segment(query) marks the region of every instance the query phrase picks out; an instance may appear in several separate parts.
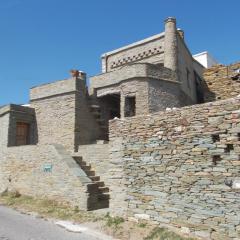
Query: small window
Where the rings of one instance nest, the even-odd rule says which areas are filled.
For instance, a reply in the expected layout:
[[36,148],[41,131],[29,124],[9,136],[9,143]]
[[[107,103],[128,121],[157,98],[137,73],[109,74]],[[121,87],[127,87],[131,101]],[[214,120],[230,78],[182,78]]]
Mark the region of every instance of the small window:
[[29,139],[30,125],[26,123],[18,122],[17,121],[16,128],[16,146],[24,145],[28,145],[29,143]]
[[132,97],[126,97],[125,100],[125,112],[124,116],[127,117],[131,117],[136,115],[136,97],[134,96]]

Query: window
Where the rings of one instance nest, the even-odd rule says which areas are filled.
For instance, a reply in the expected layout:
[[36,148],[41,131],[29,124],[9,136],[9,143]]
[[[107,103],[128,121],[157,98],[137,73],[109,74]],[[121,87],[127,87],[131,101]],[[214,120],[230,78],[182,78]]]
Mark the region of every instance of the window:
[[26,123],[21,122],[17,122],[16,127],[16,146],[24,145],[28,145],[29,143],[29,135],[30,125]]
[[125,98],[125,107],[124,116],[127,117],[131,117],[136,115],[136,97],[134,96],[129,97],[129,96]]

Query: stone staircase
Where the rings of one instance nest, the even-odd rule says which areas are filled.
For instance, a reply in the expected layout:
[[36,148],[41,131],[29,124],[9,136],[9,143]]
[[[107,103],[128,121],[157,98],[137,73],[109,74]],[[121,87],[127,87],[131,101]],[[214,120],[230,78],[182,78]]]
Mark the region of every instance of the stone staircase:
[[105,186],[104,182],[100,180],[100,176],[96,176],[96,174],[94,170],[92,170],[91,165],[87,165],[87,163],[83,160],[81,156],[73,156],[73,158],[76,162],[86,174],[92,181],[93,182],[87,185],[87,189],[89,193],[89,197],[87,205],[87,209],[90,211],[109,207],[109,201],[110,197],[109,192],[109,188]]

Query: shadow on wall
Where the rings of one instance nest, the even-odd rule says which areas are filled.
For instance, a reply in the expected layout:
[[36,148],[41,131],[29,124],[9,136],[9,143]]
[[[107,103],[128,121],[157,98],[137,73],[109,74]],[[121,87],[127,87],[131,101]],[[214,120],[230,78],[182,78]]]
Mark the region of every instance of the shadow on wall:
[[217,100],[216,98],[216,94],[212,91],[210,89],[205,79],[203,78],[202,84],[203,86],[204,98],[204,102],[212,102]]

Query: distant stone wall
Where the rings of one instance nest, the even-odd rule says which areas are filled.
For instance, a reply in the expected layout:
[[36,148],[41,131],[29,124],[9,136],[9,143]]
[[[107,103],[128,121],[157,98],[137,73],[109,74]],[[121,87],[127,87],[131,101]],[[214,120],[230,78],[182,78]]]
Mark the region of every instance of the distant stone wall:
[[7,189],[10,191],[18,191],[22,194],[40,198],[46,198],[65,203],[69,203],[74,206],[77,206],[82,209],[87,209],[87,199],[88,195],[85,183],[90,182],[91,181],[71,157],[67,155],[64,149],[60,145],[53,146],[55,145],[37,145],[35,146],[28,146],[12,147],[5,149],[3,154],[0,154],[0,190],[3,191]]
[[[122,211],[131,216],[137,216],[134,214],[145,214],[144,217],[162,223],[181,228],[181,231],[190,232],[205,239],[238,239],[240,235],[240,216],[239,212],[240,200],[240,179],[239,175],[240,161],[240,97],[223,101],[182,108],[177,110],[161,112],[149,115],[110,121],[110,144],[117,147],[110,150],[111,160],[118,164],[119,173],[123,178],[117,182],[118,186],[116,193],[111,195],[111,201],[118,203],[113,210],[119,212],[120,206]],[[117,193],[122,190],[122,202],[119,201]]]
[[239,63],[232,64],[228,66],[222,65],[217,65],[210,68],[206,69],[204,73],[205,85],[205,101],[208,102],[234,97],[240,94],[240,78],[239,76],[238,80],[233,80],[231,77],[235,76],[237,74],[236,70],[240,69],[240,63],[238,62]]

